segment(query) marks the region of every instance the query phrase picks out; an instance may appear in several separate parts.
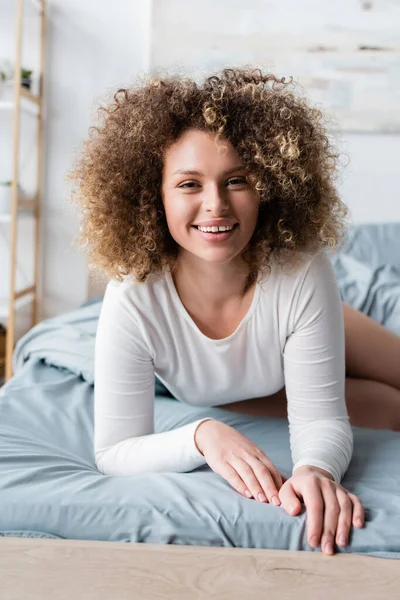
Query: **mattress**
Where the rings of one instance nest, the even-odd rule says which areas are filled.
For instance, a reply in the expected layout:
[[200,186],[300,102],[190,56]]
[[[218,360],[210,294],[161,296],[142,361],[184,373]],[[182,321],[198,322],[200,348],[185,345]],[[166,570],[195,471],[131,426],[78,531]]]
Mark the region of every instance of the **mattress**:
[[[295,550],[321,551],[308,545],[305,507],[297,516],[289,516],[282,507],[257,502],[243,497],[206,465],[188,473],[149,473],[126,478],[104,476],[95,466],[93,443],[93,365],[95,332],[101,305],[100,298],[68,313],[40,323],[18,341],[13,358],[14,376],[0,391],[0,536],[55,538]],[[336,547],[337,553],[354,553],[400,559],[400,433],[386,430],[373,430],[354,427],[354,455],[341,485],[360,497],[365,509],[366,523],[363,529],[352,528],[347,547]],[[253,417],[215,407],[192,407],[175,400],[161,383],[155,380],[155,432],[167,431],[206,416],[214,417],[234,427],[262,448],[283,475],[289,478],[292,468],[287,419]],[[393,259],[393,270],[379,281],[374,274],[382,265],[378,255],[372,260],[351,254],[348,240],[346,249],[332,258],[343,298],[348,294],[348,283],[352,281],[353,302],[361,301],[372,310],[382,310],[381,316],[400,331],[400,313],[395,300],[383,310],[378,288],[389,284],[387,295],[400,297],[400,277],[396,261],[400,252]],[[372,272],[369,287],[365,288],[366,269]]]

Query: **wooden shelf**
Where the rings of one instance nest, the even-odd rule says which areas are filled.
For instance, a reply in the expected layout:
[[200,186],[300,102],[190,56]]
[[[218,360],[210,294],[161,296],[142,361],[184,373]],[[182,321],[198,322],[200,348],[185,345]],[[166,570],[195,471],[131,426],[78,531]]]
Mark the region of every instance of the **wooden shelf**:
[[[31,327],[38,322],[38,309],[37,286],[39,274],[39,235],[41,184],[43,165],[42,149],[43,145],[43,114],[42,110],[45,38],[46,34],[46,0],[6,0],[1,10],[2,18],[0,32],[7,17],[14,13],[15,23],[15,55],[13,69],[13,80],[2,86],[0,101],[0,110],[10,111],[11,115],[6,115],[7,126],[12,125],[12,141],[8,152],[12,155],[12,178],[14,187],[12,198],[16,203],[12,203],[6,214],[0,214],[0,224],[5,223],[10,227],[9,255],[10,268],[9,293],[0,299],[0,318],[7,319],[5,378],[7,382],[12,376],[12,356],[15,340],[15,322],[16,310],[28,303],[32,302],[32,310]],[[33,197],[22,196],[21,189],[14,186],[19,180],[20,144],[20,132],[23,112],[27,112],[36,117],[38,125],[36,133],[37,140],[35,193]],[[40,67],[36,70],[39,83],[37,95],[21,84],[23,37],[24,28],[23,19],[25,8],[32,13],[34,8],[40,30]],[[34,222],[34,262],[33,285],[18,291],[16,289],[17,244],[19,215],[32,215]],[[11,27],[7,22],[6,27]]]
[[40,98],[32,93],[30,90],[23,86],[21,86],[21,88],[20,92],[21,96],[32,103],[36,104],[38,107],[40,104]]
[[[32,93],[32,92],[25,87],[21,86],[21,93],[20,109],[24,112],[32,115],[37,117],[39,114],[40,98]],[[13,98],[1,99],[0,95],[0,110],[13,111],[15,106]]]
[[[34,211],[36,206],[37,196],[31,197],[20,197],[18,200],[18,207],[17,216],[34,216]],[[0,223],[12,223],[12,216],[11,212],[9,213],[0,213]]]
[[[8,298],[0,298],[0,319],[5,323],[9,316],[9,302]],[[15,300],[15,306],[16,310],[30,303],[33,299],[33,292],[29,293],[31,294],[27,294]]]
[[[25,217],[29,216],[33,216],[33,210],[26,208],[22,209],[18,211],[18,216]],[[0,214],[0,224],[5,223],[10,223],[12,222],[12,218],[11,214]]]
[[[38,197],[37,194],[33,196],[24,196],[20,195],[18,199],[18,204],[17,217],[34,216],[34,212],[37,205],[37,201]],[[12,223],[12,216],[11,212],[7,213],[0,213],[0,223]]]

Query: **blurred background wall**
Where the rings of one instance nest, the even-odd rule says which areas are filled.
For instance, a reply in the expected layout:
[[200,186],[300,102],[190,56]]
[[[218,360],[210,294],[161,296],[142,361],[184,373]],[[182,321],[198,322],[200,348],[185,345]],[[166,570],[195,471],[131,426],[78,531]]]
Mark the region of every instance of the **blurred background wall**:
[[[150,69],[189,72],[196,78],[220,67],[248,64],[270,69],[280,76],[295,77],[312,102],[318,103],[339,128],[340,150],[349,156],[350,162],[342,171],[340,189],[343,200],[349,205],[352,223],[400,221],[399,185],[400,125],[400,66],[399,51],[400,29],[400,2],[395,0],[360,1],[354,0],[243,0],[114,0],[48,0],[47,50],[45,81],[46,108],[45,115],[45,174],[42,215],[42,319],[73,309],[87,298],[88,286],[86,258],[72,247],[72,239],[77,234],[78,219],[68,200],[70,191],[65,176],[95,116],[96,101],[112,90],[128,85],[138,75]],[[27,68],[35,55],[35,35],[31,33],[29,47],[23,49]],[[20,286],[29,285],[29,271],[20,268]],[[0,0],[1,18],[10,18],[10,37],[12,33],[12,15],[3,10],[6,0]],[[21,263],[25,263],[23,246],[29,242],[20,235]],[[0,42],[0,58],[7,41]],[[29,133],[25,142],[29,156]],[[34,28],[33,20],[26,25]]]
[[239,62],[270,68],[276,74],[287,79],[292,75],[313,103],[317,103],[336,123],[341,151],[349,156],[350,162],[342,172],[341,195],[350,208],[353,222],[400,221],[399,173],[400,136],[400,0],[363,1],[359,0],[255,0],[153,0],[151,31],[151,67],[187,69],[200,73]]
[[[145,71],[149,68],[151,0],[116,0],[113,4],[106,0],[47,0],[47,26],[45,78],[44,175],[42,200],[41,267],[40,320],[75,308],[88,297],[88,284],[86,257],[71,245],[77,233],[78,223],[74,208],[69,201],[70,187],[65,178],[75,155],[94,120],[98,101],[113,90],[128,85],[140,71]],[[17,289],[30,285],[31,280],[32,228],[28,218],[22,218],[18,230],[18,254]],[[24,23],[23,65],[36,71],[38,64],[38,18],[30,6],[29,0],[25,0]],[[35,130],[28,116],[24,116],[21,126],[21,172],[24,188],[28,190],[33,180],[29,167],[31,148],[34,144]],[[15,5],[13,0],[0,0],[0,19],[7,20],[8,38],[0,38],[0,59],[8,53],[14,54]],[[11,160],[7,160],[11,129],[2,121],[0,125],[0,180],[10,179]],[[7,292],[9,274],[7,264],[0,281],[0,302]],[[0,226],[0,250],[2,257],[7,250],[8,229]],[[19,330],[24,331],[24,314],[29,319],[28,308],[20,309]]]

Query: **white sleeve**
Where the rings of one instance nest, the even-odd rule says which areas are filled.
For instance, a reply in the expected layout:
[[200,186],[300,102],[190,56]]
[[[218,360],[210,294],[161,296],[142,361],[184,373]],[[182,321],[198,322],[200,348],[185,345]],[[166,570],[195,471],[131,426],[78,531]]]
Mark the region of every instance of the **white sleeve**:
[[304,465],[312,465],[323,469],[332,474],[336,482],[340,482],[349,465],[353,451],[353,434],[348,415],[345,399],[345,352],[344,327],[342,303],[333,268],[325,251],[313,257],[294,302],[291,333],[287,339],[284,350],[284,367],[286,392],[288,403],[288,414],[293,470]]
[[194,434],[197,427],[205,418],[168,432],[154,433],[154,405],[155,383],[153,360],[149,349],[128,299],[114,282],[110,282],[107,286],[99,318],[95,343],[94,418],[94,448],[96,465],[99,471],[106,475],[126,477],[145,472],[185,472],[206,464],[206,460],[196,447],[194,440]]

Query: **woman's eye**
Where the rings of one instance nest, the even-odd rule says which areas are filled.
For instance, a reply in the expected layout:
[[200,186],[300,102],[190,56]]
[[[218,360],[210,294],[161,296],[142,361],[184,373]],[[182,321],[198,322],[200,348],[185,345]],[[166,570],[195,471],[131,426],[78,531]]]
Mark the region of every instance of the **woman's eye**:
[[182,184],[177,187],[184,188],[187,186],[198,185],[194,182],[189,182]]
[[[236,178],[232,178],[226,183],[233,185],[243,185],[247,184],[247,182],[246,178],[240,177],[234,177]],[[186,182],[178,186],[180,188],[191,188],[198,185],[196,182]]]
[[232,183],[235,185],[242,185],[247,183],[246,179],[241,177],[238,177],[230,179],[228,183]]

